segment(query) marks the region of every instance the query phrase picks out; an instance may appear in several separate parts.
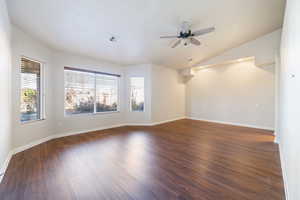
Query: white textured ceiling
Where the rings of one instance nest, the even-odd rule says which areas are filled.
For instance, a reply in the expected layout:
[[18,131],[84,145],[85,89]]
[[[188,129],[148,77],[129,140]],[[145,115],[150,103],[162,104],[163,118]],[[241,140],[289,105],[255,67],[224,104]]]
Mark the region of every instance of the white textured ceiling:
[[[12,22],[26,32],[44,42],[53,48],[69,52],[105,60],[124,65],[147,63],[153,63],[175,68],[182,68],[218,54],[226,50],[282,27],[285,0],[156,0],[29,0],[7,0],[9,12]],[[175,49],[170,48],[171,40],[158,38],[162,35],[173,35],[178,32],[178,27],[182,21],[188,21],[192,23],[192,28],[197,29],[215,26],[216,32],[200,37],[202,43],[200,47],[191,46],[185,47],[181,46]],[[117,36],[117,42],[109,42],[109,36]],[[192,63],[187,62],[189,58],[194,58]]]

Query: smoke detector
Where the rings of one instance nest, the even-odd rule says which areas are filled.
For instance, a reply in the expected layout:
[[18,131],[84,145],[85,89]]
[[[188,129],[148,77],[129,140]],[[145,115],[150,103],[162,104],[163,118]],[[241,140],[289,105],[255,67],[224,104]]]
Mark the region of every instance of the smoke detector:
[[116,37],[113,36],[109,38],[109,41],[112,42],[116,42]]

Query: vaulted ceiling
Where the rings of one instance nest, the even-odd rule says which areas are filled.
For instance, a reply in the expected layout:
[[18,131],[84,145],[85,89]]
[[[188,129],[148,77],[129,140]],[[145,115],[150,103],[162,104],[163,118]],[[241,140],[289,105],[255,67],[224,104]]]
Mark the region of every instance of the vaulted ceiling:
[[[281,27],[283,20],[285,0],[163,0],[57,0],[7,0],[11,22],[29,34],[55,49],[96,58],[124,65],[147,63],[153,63],[175,68],[181,68],[211,57],[231,48],[273,31]],[[202,43],[201,47],[193,46],[181,46],[175,49],[170,48],[171,40],[158,38],[162,35],[173,35],[179,31],[179,26],[182,21],[190,21],[193,29],[198,29],[215,26],[216,32],[198,38]],[[117,42],[108,41],[111,36],[116,36]],[[192,58],[192,63],[187,61]]]

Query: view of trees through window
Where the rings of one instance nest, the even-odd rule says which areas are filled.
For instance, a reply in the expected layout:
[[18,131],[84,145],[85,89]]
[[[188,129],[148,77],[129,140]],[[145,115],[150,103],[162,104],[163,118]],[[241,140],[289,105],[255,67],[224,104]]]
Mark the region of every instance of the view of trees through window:
[[131,111],[144,111],[144,78],[142,77],[133,77],[130,79],[131,97]]
[[65,68],[65,112],[67,115],[78,114],[90,113],[111,112],[118,110],[118,81],[119,77],[116,75],[108,75],[96,72],[87,72],[78,70],[71,70]]
[[96,77],[96,112],[98,112],[117,111],[118,95],[118,80],[114,77],[110,77],[105,75],[101,75],[97,74]]
[[32,61],[22,57],[21,62],[21,72],[20,76],[21,82],[21,95],[20,104],[21,122],[23,122],[42,119],[41,118],[41,94],[41,64],[37,62]]

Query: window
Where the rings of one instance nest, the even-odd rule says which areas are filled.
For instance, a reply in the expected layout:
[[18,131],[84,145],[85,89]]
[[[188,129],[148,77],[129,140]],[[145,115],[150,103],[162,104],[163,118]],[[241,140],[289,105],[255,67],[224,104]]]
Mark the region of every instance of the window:
[[81,72],[79,71],[65,70],[65,111],[67,115],[73,114],[92,113],[94,112],[95,82],[95,75],[91,73]]
[[118,99],[118,80],[116,77],[98,74],[96,74],[96,112],[102,112],[117,111]]
[[111,74],[78,69],[70,68],[66,66],[64,71],[65,75],[65,114],[67,115],[95,113],[114,112],[118,111],[119,97],[118,93],[119,79],[120,75]]
[[142,77],[133,77],[130,79],[131,97],[130,101],[131,111],[144,111],[144,78]]
[[20,104],[21,122],[25,122],[39,120],[43,119],[43,112],[42,105],[43,107],[42,88],[42,84],[41,80],[42,76],[42,70],[41,63],[30,60],[25,58],[21,58],[21,72],[20,76],[21,82],[21,95]]

